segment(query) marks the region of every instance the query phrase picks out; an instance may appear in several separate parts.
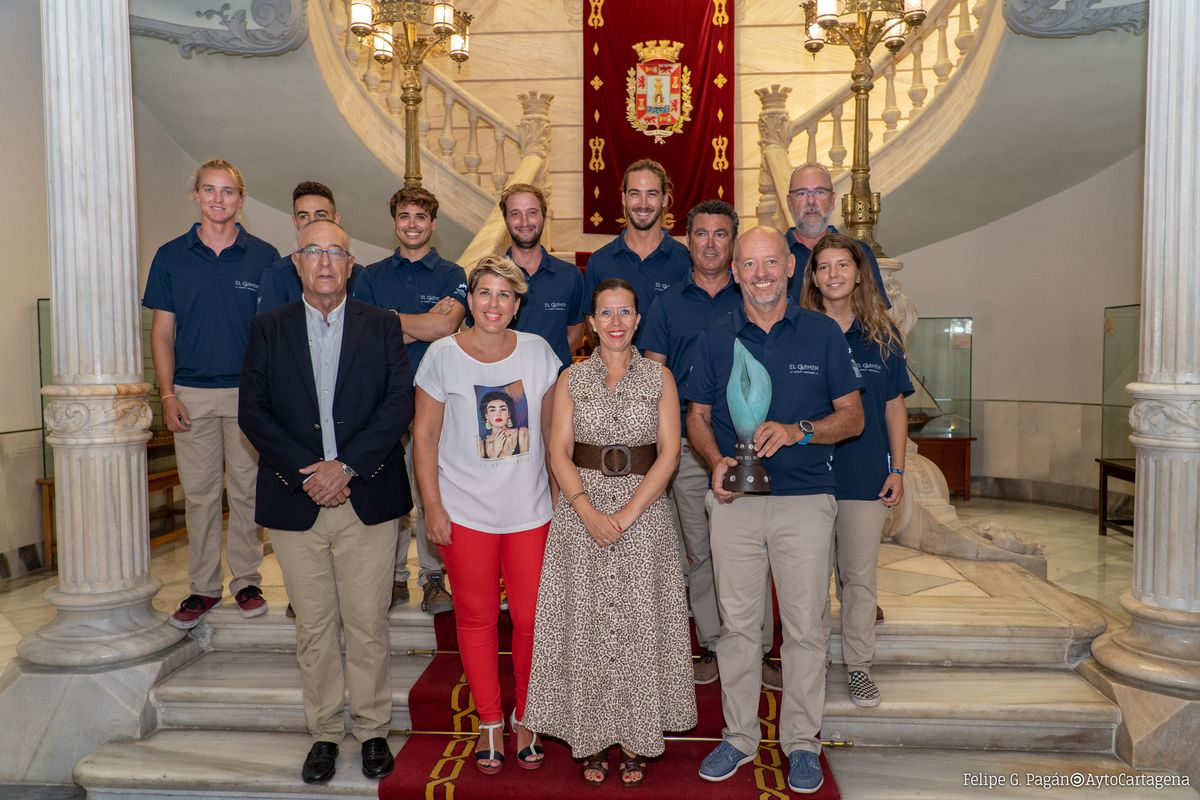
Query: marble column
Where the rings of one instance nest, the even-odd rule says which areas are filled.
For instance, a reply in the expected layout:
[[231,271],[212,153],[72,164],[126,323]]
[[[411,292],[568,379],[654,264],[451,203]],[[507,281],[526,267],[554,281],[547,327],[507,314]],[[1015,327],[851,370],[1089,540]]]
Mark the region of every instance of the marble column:
[[1200,268],[1200,234],[1195,223],[1200,217],[1200,122],[1200,82],[1200,11],[1192,0],[1160,0],[1150,14],[1146,123],[1141,345],[1138,381],[1127,387],[1133,399],[1130,417],[1136,453],[1135,518],[1133,586],[1121,601],[1133,620],[1128,628],[1097,641],[1093,649],[1097,661],[1120,675],[1167,689],[1200,692]]
[[52,312],[52,385],[45,387],[47,440],[53,447],[57,502],[55,512],[60,582],[47,596],[57,611],[56,619],[19,643],[18,655],[37,665],[63,667],[105,667],[136,660],[160,651],[182,638],[150,605],[161,584],[149,576],[146,444],[151,417],[143,375],[138,288],[132,94],[127,0],[86,1],[44,0],[41,5]]

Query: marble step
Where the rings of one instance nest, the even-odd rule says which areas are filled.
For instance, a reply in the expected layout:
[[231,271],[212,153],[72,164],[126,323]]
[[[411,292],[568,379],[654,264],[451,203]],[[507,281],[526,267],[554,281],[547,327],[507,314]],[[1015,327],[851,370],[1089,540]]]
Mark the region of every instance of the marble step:
[[[885,699],[877,709],[860,709],[850,701],[842,667],[830,669],[823,727],[824,737],[868,744],[1043,751],[1112,752],[1114,729],[1120,719],[1116,706],[1070,670],[908,666],[880,666],[871,670]],[[291,654],[210,652],[155,686],[153,696],[162,728],[301,731],[305,729],[298,670]],[[407,691],[429,661],[421,656],[393,656],[393,727],[408,728]]]
[[[208,652],[157,684],[152,691],[152,698],[158,711],[159,725],[164,728],[297,731],[306,731],[299,671],[294,653]],[[391,669],[393,708],[392,728],[411,727],[408,707],[408,691],[430,662],[430,657],[393,655]]]
[[[141,741],[111,742],[78,762],[74,777],[87,791],[89,800],[175,800],[179,798],[219,797],[225,800],[335,800],[377,797],[376,783],[361,776],[357,749],[350,738],[341,746],[336,777],[327,786],[305,786],[297,774],[311,740],[301,733],[161,731]],[[960,800],[965,797],[987,796],[990,800],[1036,800],[1059,795],[1097,800],[1196,800],[1195,788],[1169,785],[1159,788],[1115,785],[1142,776],[1172,781],[1168,773],[1147,773],[1131,769],[1112,755],[876,747],[856,746],[852,748],[826,748],[826,754],[835,773],[843,800]],[[1091,788],[1046,790],[1038,781],[1068,780],[1076,773],[1095,784]],[[402,744],[402,736],[389,740],[394,751]],[[1006,783],[989,789],[983,787],[1002,779]]]
[[830,668],[821,733],[827,739],[852,741],[857,745],[1096,753],[1113,753],[1115,731],[1122,717],[1116,706],[1082,678],[1068,669],[900,666],[873,666],[871,675],[879,687],[883,700],[877,708],[861,709],[850,700],[843,667]]
[[[1009,596],[979,597],[891,596],[883,600],[887,619],[876,626],[876,664],[1071,667],[1087,654],[1090,641],[1104,629],[1104,619],[1072,595],[1052,588],[1042,597]],[[201,643],[212,650],[246,652],[295,652],[295,626],[280,607],[259,618],[243,619],[232,607],[214,609],[194,633]],[[391,652],[401,655],[414,648],[433,648],[435,643],[432,617],[410,605],[390,611]],[[830,648],[834,661],[841,664],[840,607],[833,603],[834,622]]]
[[[206,648],[219,651],[289,652],[294,654],[296,649],[295,628],[294,621],[286,616],[284,604],[274,605],[266,615],[245,620],[230,603],[212,610],[192,633]],[[434,648],[435,638],[432,616],[423,612],[414,604],[394,608],[389,612],[391,653],[403,655],[410,649]]]

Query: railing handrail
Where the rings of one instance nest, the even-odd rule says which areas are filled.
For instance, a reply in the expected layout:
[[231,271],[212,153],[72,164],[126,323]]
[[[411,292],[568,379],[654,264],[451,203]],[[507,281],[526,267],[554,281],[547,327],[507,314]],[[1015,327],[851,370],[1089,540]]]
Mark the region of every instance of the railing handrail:
[[425,62],[422,66],[423,73],[427,76],[429,82],[445,93],[453,94],[456,99],[472,113],[494,129],[501,132],[508,138],[519,143],[520,138],[515,126],[511,125],[503,116],[488,105],[463,89],[463,87],[439,69],[435,64]]

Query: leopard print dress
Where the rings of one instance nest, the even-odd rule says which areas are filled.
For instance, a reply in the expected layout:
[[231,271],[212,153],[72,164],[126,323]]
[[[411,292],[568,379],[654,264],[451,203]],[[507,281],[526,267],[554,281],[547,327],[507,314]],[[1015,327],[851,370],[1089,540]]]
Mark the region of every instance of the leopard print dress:
[[[615,544],[605,549],[596,544],[569,503],[560,495],[546,545],[536,614],[533,659],[524,723],[532,730],[567,741],[577,759],[618,744],[640,755],[657,756],[664,751],[663,731],[688,731],[697,721],[684,583],[674,521],[666,496],[661,494]],[[657,441],[658,404],[662,391],[663,367],[635,352],[628,371],[611,394],[605,384],[606,370],[598,352],[571,368],[567,386],[574,405],[575,440],[596,445],[625,444],[633,447]],[[606,477],[596,470],[578,469],[592,505],[604,513],[618,512],[633,495],[643,476]]]

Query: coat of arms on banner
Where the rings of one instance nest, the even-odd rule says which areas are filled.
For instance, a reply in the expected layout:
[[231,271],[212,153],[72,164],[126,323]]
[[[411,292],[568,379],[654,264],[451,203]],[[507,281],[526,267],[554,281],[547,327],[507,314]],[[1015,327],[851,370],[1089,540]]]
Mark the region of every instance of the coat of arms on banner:
[[639,58],[638,64],[628,70],[627,91],[627,119],[634,129],[654,138],[661,145],[664,139],[672,134],[682,132],[684,123],[690,121],[692,108],[691,70],[677,61],[684,43],[667,40],[650,40],[632,45]]

